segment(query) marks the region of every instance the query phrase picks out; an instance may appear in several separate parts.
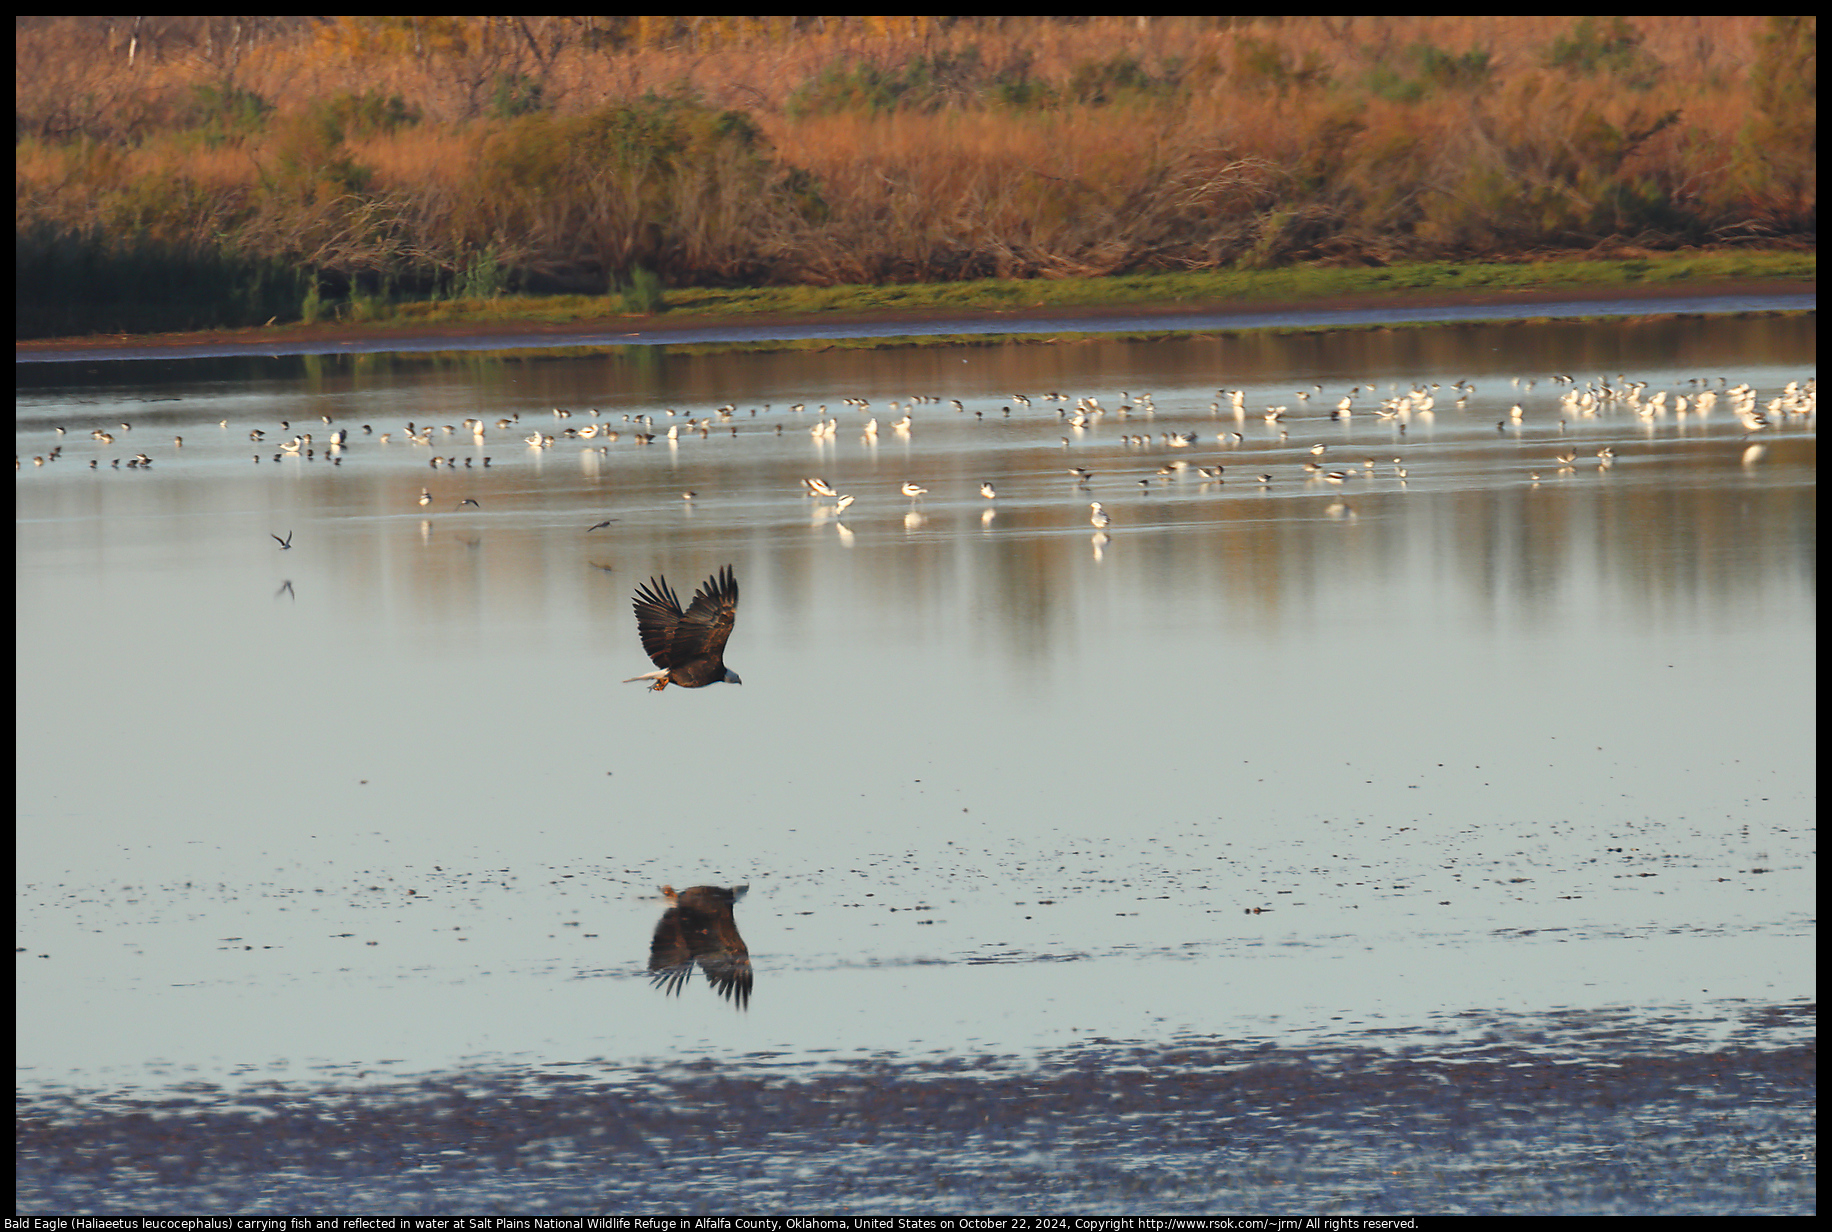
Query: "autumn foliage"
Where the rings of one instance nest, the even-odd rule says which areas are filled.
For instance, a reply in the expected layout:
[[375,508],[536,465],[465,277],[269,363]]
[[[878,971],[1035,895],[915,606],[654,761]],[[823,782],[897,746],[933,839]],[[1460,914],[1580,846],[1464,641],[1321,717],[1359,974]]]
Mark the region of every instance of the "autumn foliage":
[[21,333],[163,328],[298,319],[404,298],[555,290],[620,295],[626,308],[654,308],[668,286],[1027,278],[1316,262],[1378,264],[1413,258],[1516,258],[1553,251],[1812,242],[1816,221],[1816,18],[1684,15],[1635,17],[1043,18],[388,17],[22,18],[16,27],[16,245]]

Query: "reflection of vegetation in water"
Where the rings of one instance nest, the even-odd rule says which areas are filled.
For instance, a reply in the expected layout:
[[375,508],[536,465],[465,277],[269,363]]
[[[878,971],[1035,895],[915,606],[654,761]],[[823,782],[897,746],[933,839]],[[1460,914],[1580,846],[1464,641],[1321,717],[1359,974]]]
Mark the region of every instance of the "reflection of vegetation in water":
[[702,288],[1020,280],[1031,290],[1063,277],[1523,257],[1608,246],[1645,250],[1810,238],[1816,214],[1815,18],[1672,15],[1634,17],[1402,18],[452,17],[25,19],[18,56],[42,68],[19,83],[16,161],[20,331],[147,330],[337,317],[383,320],[404,304],[575,290],[634,313],[679,309],[678,293]]

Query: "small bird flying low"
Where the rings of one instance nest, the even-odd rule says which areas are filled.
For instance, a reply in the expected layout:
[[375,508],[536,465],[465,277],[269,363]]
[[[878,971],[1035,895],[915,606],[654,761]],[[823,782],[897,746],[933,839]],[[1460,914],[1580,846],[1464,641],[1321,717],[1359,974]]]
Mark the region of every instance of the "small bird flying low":
[[652,679],[655,692],[671,684],[692,689],[719,682],[742,684],[739,676],[724,665],[722,653],[733,627],[740,590],[729,565],[703,583],[685,611],[664,578],[657,577],[637,588],[633,605],[644,649],[659,670],[628,679],[625,683]]

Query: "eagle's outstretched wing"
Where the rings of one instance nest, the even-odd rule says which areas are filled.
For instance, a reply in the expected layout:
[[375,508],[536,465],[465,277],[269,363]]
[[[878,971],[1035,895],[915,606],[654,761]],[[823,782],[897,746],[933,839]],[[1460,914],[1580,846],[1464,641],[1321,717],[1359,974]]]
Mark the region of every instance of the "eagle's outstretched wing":
[[658,668],[675,668],[703,659],[719,660],[733,628],[739,591],[732,568],[727,566],[700,586],[690,606],[685,611],[664,578],[655,578],[637,589],[634,608],[644,649]]

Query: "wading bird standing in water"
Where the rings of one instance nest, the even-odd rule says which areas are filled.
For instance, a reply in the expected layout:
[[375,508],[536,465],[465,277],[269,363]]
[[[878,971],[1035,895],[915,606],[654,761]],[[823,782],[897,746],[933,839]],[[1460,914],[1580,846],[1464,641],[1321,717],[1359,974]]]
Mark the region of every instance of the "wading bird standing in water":
[[719,682],[742,684],[738,675],[726,667],[721,656],[734,624],[739,589],[730,565],[703,583],[685,611],[664,578],[655,578],[635,591],[634,609],[644,649],[659,670],[628,679],[625,683],[651,679],[656,692],[671,684],[692,689]]
[[690,978],[696,960],[716,992],[746,1010],[754,983],[748,950],[734,923],[732,906],[746,894],[748,886],[731,887],[700,886],[677,892],[670,886],[662,886],[662,892],[670,904],[654,931],[648,968],[654,986],[677,995]]

